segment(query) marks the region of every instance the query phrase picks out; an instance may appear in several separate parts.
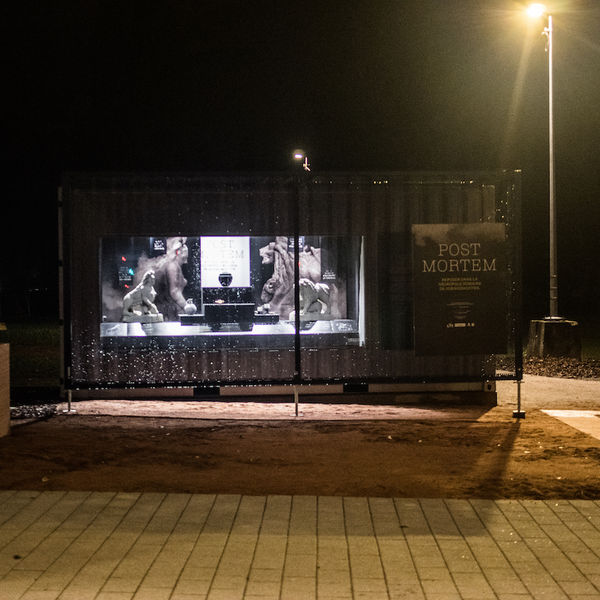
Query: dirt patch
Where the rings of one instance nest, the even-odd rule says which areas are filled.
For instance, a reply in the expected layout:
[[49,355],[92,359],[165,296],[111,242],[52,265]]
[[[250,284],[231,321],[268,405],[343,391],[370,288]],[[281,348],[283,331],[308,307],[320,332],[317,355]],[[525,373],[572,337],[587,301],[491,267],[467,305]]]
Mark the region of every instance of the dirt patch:
[[357,412],[352,420],[279,418],[274,420],[227,419],[131,417],[98,415],[57,415],[46,420],[13,427],[12,434],[0,440],[0,489],[157,491],[211,493],[278,494],[316,494],[320,495],[477,498],[600,498],[600,442],[535,409],[528,411],[526,420],[513,420],[511,407],[437,407],[429,413],[422,407],[408,406],[394,413],[395,417],[363,418]]

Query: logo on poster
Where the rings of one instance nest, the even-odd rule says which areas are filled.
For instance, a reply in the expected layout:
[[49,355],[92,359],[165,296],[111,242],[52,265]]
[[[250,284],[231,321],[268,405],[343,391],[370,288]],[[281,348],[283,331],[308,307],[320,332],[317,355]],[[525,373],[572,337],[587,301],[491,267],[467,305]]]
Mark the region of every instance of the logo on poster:
[[461,243],[438,243],[438,257],[430,260],[422,259],[422,272],[436,273],[457,272],[488,272],[497,270],[496,262],[496,258],[479,257],[479,253],[481,248],[481,242],[465,242]]

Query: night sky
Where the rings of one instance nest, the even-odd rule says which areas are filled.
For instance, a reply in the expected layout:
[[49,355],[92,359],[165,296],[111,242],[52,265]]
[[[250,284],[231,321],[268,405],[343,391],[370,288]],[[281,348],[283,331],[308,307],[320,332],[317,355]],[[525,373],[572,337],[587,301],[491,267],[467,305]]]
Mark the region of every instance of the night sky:
[[[547,313],[548,173],[548,84],[543,21],[530,25],[523,15],[524,4],[505,0],[234,1],[227,0],[127,1],[57,0],[17,3],[6,12],[4,99],[8,101],[3,120],[5,207],[15,207],[10,221],[2,219],[11,251],[2,266],[3,289],[34,285],[56,289],[56,189],[64,171],[270,171],[288,168],[290,150],[299,146],[307,150],[313,170],[483,170],[511,168],[523,169],[523,203],[525,316],[542,317]],[[559,227],[559,305],[566,317],[585,319],[596,314],[600,295],[596,248],[600,223],[600,5],[597,0],[558,0],[551,7],[554,17],[556,166]]]

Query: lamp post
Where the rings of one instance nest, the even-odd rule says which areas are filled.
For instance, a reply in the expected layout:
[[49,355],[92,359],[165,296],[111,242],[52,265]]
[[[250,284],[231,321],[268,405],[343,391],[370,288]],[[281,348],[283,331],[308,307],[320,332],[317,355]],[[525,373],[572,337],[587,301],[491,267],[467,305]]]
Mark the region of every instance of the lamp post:
[[301,189],[303,186],[304,177],[310,170],[307,154],[301,149],[295,149],[292,154],[294,169],[294,209],[293,228],[294,250],[294,320],[295,330],[294,343],[295,367],[293,381],[295,416],[299,416],[299,385],[302,379],[301,341],[300,334],[301,330],[300,307],[300,268],[299,264],[300,250],[300,217]]
[[557,244],[556,242],[557,232],[555,182],[553,92],[553,22],[552,17],[545,5],[536,3],[530,5],[527,10],[527,14],[533,18],[547,17],[547,24],[542,33],[547,37],[549,110],[548,117],[549,145],[549,314],[543,321],[531,321],[527,352],[529,356],[566,356],[581,359],[581,344],[577,322],[568,320],[558,316]]
[[300,312],[299,260],[300,252],[300,213],[301,189],[303,186],[304,174],[310,171],[307,154],[302,149],[297,149],[292,153],[294,164],[294,177],[295,199],[293,226],[294,250],[294,303],[295,325],[295,371],[294,382],[299,383],[301,379],[301,355],[300,332],[301,325]]
[[534,19],[547,15],[547,25],[541,33],[547,37],[548,71],[548,102],[549,108],[548,121],[549,143],[549,312],[548,319],[561,319],[558,315],[558,288],[557,265],[557,247],[556,240],[557,234],[556,211],[555,181],[554,146],[554,121],[553,98],[553,24],[552,15],[548,13],[546,5],[536,3],[530,5],[527,10],[527,14]]

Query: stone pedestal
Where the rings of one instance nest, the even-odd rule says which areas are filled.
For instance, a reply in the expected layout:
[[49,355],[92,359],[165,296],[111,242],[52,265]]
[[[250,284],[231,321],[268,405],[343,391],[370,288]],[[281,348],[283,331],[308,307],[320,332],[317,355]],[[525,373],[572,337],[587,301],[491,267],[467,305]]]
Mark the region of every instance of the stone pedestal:
[[553,357],[564,357],[581,359],[581,345],[580,334],[577,322],[565,319],[548,318],[541,320],[533,320],[530,322],[529,337],[527,347],[527,356],[536,358]]
[[0,437],[8,435],[10,431],[10,388],[9,365],[9,343],[0,343]]

